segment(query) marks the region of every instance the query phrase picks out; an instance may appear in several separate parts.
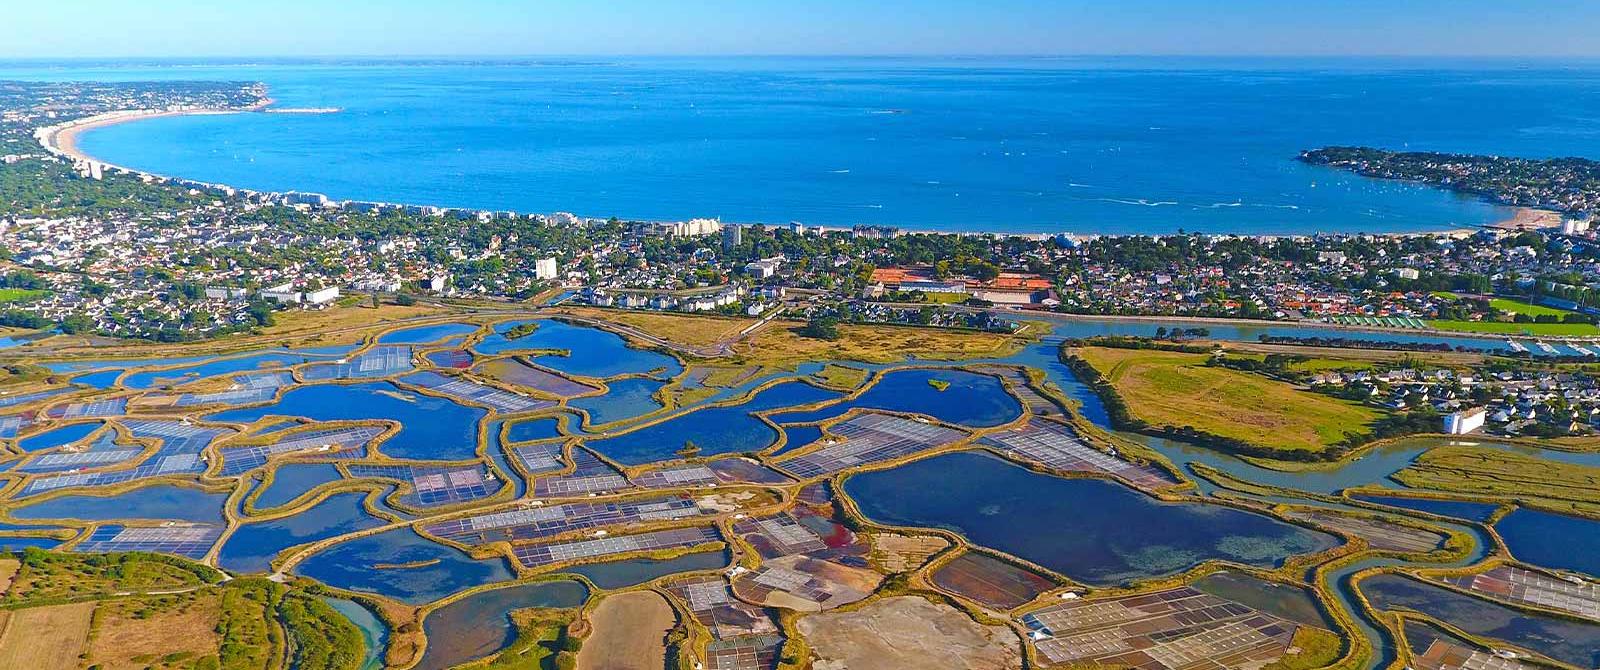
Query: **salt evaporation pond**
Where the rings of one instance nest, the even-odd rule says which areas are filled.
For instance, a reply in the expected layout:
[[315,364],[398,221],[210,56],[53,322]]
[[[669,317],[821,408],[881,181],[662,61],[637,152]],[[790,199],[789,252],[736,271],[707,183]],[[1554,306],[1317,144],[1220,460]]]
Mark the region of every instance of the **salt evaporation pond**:
[[321,485],[341,479],[342,475],[334,464],[323,463],[289,463],[278,466],[274,471],[271,482],[259,495],[254,502],[254,507],[258,509],[268,509],[283,505]]
[[1524,508],[1518,508],[1493,524],[1513,556],[1525,562],[1551,568],[1572,570],[1600,578],[1600,521]]
[[670,559],[637,558],[581,565],[561,572],[585,576],[599,588],[610,590],[625,588],[645,583],[664,576],[693,571],[722,569],[728,565],[729,558],[723,550],[693,553]]
[[628,378],[607,383],[609,390],[606,394],[573,399],[567,403],[570,407],[588,412],[590,425],[606,424],[643,415],[660,410],[663,406],[655,400],[654,394],[668,382],[649,378]]
[[366,513],[361,504],[367,494],[354,492],[336,494],[297,514],[271,520],[244,524],[228,537],[219,554],[219,566],[229,570],[246,573],[267,572],[270,568],[271,559],[286,548],[382,525],[382,521]]
[[154,485],[111,496],[77,495],[65,495],[15,509],[12,514],[17,519],[78,519],[98,521],[128,519],[175,520],[199,522],[219,522],[223,520],[223,508],[227,497],[227,493],[209,493],[197,489],[172,485]]
[[[996,426],[1013,420],[1022,414],[1020,403],[1006,391],[998,377],[952,369],[909,369],[886,373],[869,389],[855,399],[813,411],[774,415],[773,420],[782,423],[808,423],[824,421],[838,416],[855,407],[925,414],[947,422],[976,427]],[[934,385],[949,385],[941,390]]]
[[516,629],[509,615],[513,610],[529,608],[571,608],[582,604],[587,594],[585,587],[577,582],[564,580],[516,585],[473,594],[430,613],[424,621],[424,630],[428,641],[427,650],[414,670],[444,670],[477,658],[482,658],[508,646],[515,639]]
[[206,417],[215,421],[248,423],[269,415],[305,417],[317,421],[384,419],[399,421],[404,425],[399,433],[385,440],[379,449],[392,458],[432,460],[469,460],[476,457],[477,422],[488,413],[484,410],[467,406],[445,399],[413,392],[402,391],[386,382],[351,385],[323,384],[298,387],[287,392],[278,404],[220,412]]
[[635,465],[677,458],[676,452],[684,447],[685,441],[692,440],[699,448],[702,456],[762,450],[772,445],[777,439],[777,432],[770,426],[753,416],[752,412],[811,403],[836,398],[841,394],[801,382],[788,382],[769,387],[744,404],[699,409],[617,437],[590,440],[590,447],[623,464]]
[[1420,612],[1472,634],[1498,639],[1582,668],[1600,667],[1600,624],[1533,615],[1519,610],[1398,575],[1380,574],[1363,579],[1358,586],[1377,608],[1385,610],[1408,609]]
[[1338,539],[1261,515],[1218,505],[1162,502],[1116,483],[1095,479],[1065,479],[1035,473],[991,455],[965,452],[938,456],[887,470],[858,474],[846,480],[845,490],[868,518],[883,524],[945,528],[960,533],[974,543],[1007,552],[1087,583],[1105,585],[1180,572],[1209,559],[1224,559],[1255,566],[1276,566],[1289,556],[1319,551],[1337,545]]
[[513,576],[503,559],[475,560],[459,550],[427,540],[408,528],[397,528],[335,545],[310,557],[296,567],[298,573],[329,585],[354,591],[385,595],[410,604],[423,604],[474,586],[510,580]]

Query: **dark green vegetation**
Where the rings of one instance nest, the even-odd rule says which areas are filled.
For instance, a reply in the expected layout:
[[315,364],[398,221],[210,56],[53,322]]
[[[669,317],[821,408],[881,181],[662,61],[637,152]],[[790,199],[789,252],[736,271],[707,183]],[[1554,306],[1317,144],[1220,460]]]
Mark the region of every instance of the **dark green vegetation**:
[[532,321],[516,325],[506,331],[505,336],[507,340],[514,340],[522,338],[532,334],[539,326],[538,321]]
[[278,613],[293,642],[294,668],[324,668],[346,670],[358,668],[363,659],[364,643],[361,633],[351,622],[323,601],[302,591],[294,591],[286,594],[279,602]]
[[159,554],[135,553],[81,555],[55,553],[28,547],[23,551],[16,574],[0,600],[0,606],[30,606],[93,598],[119,592],[147,590],[170,590],[196,587],[218,582],[223,575],[215,569],[178,558]]
[[571,636],[568,631],[575,615],[569,610],[531,609],[514,612],[512,616],[517,626],[517,635],[513,643],[482,666],[486,670],[546,670],[569,669],[575,667],[577,650],[581,649],[582,641]]

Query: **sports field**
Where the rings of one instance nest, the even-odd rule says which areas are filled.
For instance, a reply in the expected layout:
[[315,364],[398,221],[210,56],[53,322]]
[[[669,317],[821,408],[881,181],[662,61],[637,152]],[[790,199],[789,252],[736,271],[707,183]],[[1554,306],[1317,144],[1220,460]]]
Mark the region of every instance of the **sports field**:
[[1525,314],[1532,317],[1549,316],[1563,317],[1571,312],[1562,309],[1538,305],[1524,301],[1507,298],[1493,298],[1489,300],[1490,306],[1496,310],[1518,314]]
[[12,288],[0,288],[0,303],[13,303],[28,302],[50,293],[44,290]]
[[1266,447],[1285,450],[1319,450],[1342,440],[1346,433],[1362,433],[1380,415],[1377,410],[1326,396],[1256,374],[1204,365],[1208,355],[1158,351],[1087,347],[1076,352],[1109,380],[1134,417],[1155,426],[1192,427],[1201,431]]

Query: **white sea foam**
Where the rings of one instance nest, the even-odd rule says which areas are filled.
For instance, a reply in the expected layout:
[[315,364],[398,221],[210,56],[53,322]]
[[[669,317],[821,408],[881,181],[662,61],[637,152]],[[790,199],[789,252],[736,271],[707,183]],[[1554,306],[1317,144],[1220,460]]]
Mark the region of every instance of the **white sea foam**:
[[1135,199],[1103,198],[1096,198],[1095,200],[1119,204],[1149,207],[1172,206],[1180,204],[1175,201],[1153,201],[1146,199]]

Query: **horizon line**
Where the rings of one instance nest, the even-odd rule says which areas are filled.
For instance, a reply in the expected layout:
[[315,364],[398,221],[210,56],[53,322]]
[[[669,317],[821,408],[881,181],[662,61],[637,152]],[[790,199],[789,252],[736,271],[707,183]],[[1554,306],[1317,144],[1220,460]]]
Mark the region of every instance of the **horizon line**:
[[1470,60],[1600,60],[1600,54],[1475,54],[1453,53],[1419,54],[1393,53],[1336,53],[1332,54],[1251,52],[1245,53],[1178,52],[1146,53],[1014,53],[992,52],[914,53],[792,53],[770,52],[696,53],[658,52],[618,53],[552,53],[459,54],[343,53],[309,54],[258,54],[236,55],[214,54],[166,55],[0,55],[0,62],[51,61],[140,61],[231,60],[313,60],[362,58],[392,60],[417,59],[462,59],[501,60],[543,58],[659,58],[708,59],[771,58],[802,59],[850,58],[867,59],[978,59],[997,58],[1039,60],[1070,59],[1144,59],[1167,58],[1283,60],[1292,59],[1362,60],[1416,60],[1439,59]]

